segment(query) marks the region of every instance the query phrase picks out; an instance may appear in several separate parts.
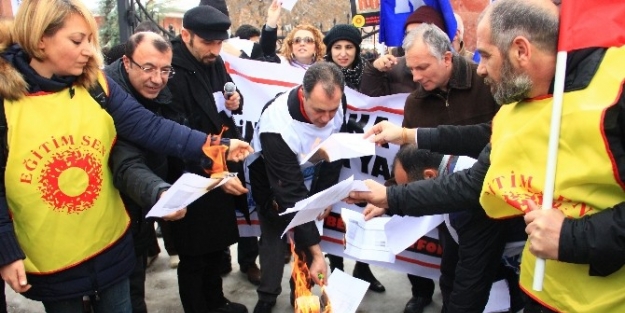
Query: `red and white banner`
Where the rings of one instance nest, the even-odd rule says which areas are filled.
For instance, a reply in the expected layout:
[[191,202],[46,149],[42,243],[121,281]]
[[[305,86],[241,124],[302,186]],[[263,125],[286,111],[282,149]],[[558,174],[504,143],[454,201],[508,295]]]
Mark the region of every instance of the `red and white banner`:
[[[304,70],[281,64],[267,63],[236,58],[225,55],[224,57],[229,73],[245,99],[244,114],[233,116],[235,123],[241,127],[244,138],[250,140],[255,125],[265,104],[278,93],[286,91],[302,82]],[[394,263],[367,261],[362,261],[378,266],[436,280],[440,277],[440,260],[442,252],[436,228],[418,240],[409,248],[397,255]],[[396,124],[401,124],[403,117],[403,109],[408,93],[376,98],[368,97],[346,87],[347,107],[347,116],[357,121],[367,129],[384,119]],[[382,183],[390,177],[394,157],[398,149],[397,145],[376,146],[376,155],[347,160],[341,174],[341,180],[353,175],[356,180],[374,179]],[[360,207],[340,202],[333,206],[333,212],[325,219],[321,245],[324,252],[349,258],[351,257],[343,254],[343,240],[345,233],[345,226],[340,216],[340,211],[343,207],[362,212]],[[503,312],[508,310],[510,304],[507,284],[503,281],[498,281],[493,285],[489,301],[484,312]],[[260,231],[252,201],[250,201],[252,213],[252,225],[247,224],[241,214],[238,220],[240,235],[245,236],[260,236]]]
[[[252,137],[254,125],[258,120],[263,106],[278,93],[288,90],[302,82],[304,70],[285,65],[234,58],[224,55],[228,70],[234,81],[244,98],[244,114],[233,116],[236,124],[242,127],[242,135],[248,140]],[[348,105],[347,111],[348,117],[354,119],[367,129],[383,120],[387,120],[400,125],[403,118],[403,108],[407,94],[403,94],[374,98],[368,97],[350,89],[345,89]],[[442,249],[439,243],[436,231],[432,231],[427,235],[420,239],[412,246],[398,255],[395,263],[377,262],[367,262],[376,265],[437,280],[440,275],[439,268]],[[355,180],[374,179],[382,183],[390,177],[394,157],[398,149],[397,145],[376,146],[376,155],[349,160],[341,172],[341,180],[353,175]],[[343,239],[345,232],[345,227],[340,217],[340,208],[347,207],[361,212],[361,208],[341,202],[334,205],[332,214],[325,220],[322,241],[323,251],[338,255],[343,255]],[[241,235],[258,236],[260,232],[257,219],[252,220],[253,225],[249,226],[241,216],[239,222]]]

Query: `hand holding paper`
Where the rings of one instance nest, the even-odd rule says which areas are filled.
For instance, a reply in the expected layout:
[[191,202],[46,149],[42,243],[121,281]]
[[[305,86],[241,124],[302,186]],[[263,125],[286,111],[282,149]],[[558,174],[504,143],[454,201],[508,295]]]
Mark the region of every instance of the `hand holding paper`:
[[236,173],[226,173],[222,178],[207,178],[196,174],[186,173],[182,175],[158,201],[147,214],[146,217],[162,217],[187,207],[191,203],[209,191],[220,186],[225,183],[233,177],[236,177]]
[[348,195],[350,191],[354,190],[363,191],[367,191],[368,189],[362,181],[354,181],[352,176],[347,179],[323,191],[303,200],[298,201],[293,208],[289,208],[284,212],[279,215],[282,215],[297,212],[283,233],[282,236],[288,231],[293,228],[308,222],[316,220],[319,215],[328,207],[340,201]]

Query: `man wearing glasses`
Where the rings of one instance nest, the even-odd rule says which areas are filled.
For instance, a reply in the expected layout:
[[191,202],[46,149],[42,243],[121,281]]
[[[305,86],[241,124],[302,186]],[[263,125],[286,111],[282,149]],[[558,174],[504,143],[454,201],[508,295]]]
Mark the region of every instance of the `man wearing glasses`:
[[[111,152],[110,160],[115,186],[120,190],[123,202],[131,218],[131,228],[135,250],[136,262],[135,267],[129,278],[132,308],[135,313],[147,312],[145,300],[145,272],[147,265],[148,249],[152,243],[154,232],[153,221],[146,221],[144,217],[160,196],[170,185],[164,182],[167,172],[167,159],[165,155],[142,149],[119,138]],[[171,94],[166,87],[167,81],[175,73],[171,65],[172,57],[172,45],[158,34],[151,32],[139,32],[130,37],[125,46],[125,55],[105,68],[106,74],[145,107],[156,114],[163,115],[163,111],[171,104]],[[184,217],[185,209],[164,218],[169,221]]]

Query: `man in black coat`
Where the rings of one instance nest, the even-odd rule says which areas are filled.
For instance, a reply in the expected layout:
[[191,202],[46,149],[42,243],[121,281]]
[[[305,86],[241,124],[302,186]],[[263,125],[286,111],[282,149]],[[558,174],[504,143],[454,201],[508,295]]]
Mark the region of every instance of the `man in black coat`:
[[[186,12],[183,18],[183,28],[180,35],[172,41],[173,49],[173,66],[177,74],[169,80],[168,86],[173,95],[172,108],[176,113],[172,118],[194,129],[212,133],[221,133],[224,138],[239,138],[236,127],[227,113],[241,113],[242,97],[235,91],[225,99],[225,110],[219,111],[214,93],[223,91],[225,83],[233,81],[226,71],[223,60],[219,56],[223,40],[228,38],[227,30],[231,23],[227,16],[211,6],[198,6]],[[172,223],[172,234],[180,259],[178,270],[179,293],[185,312],[248,312],[243,305],[231,302],[224,297],[220,272],[223,251],[238,240],[238,231],[235,212],[236,207],[247,207],[246,189],[242,184],[240,179],[232,179],[220,189],[214,190],[200,198],[188,207],[186,218]],[[200,164],[170,159],[170,178],[177,179],[184,171],[204,175]],[[237,164],[228,164],[229,171],[242,173],[242,168]]]
[[[132,306],[135,313],[147,312],[145,300],[145,270],[147,266],[148,249],[155,235],[153,221],[146,221],[144,217],[160,196],[170,185],[163,181],[167,173],[167,160],[165,155],[142,149],[120,138],[112,150],[110,160],[115,186],[119,189],[126,208],[131,218],[131,227],[137,260],[130,278],[130,289]],[[158,34],[150,32],[140,32],[130,37],[124,48],[125,55],[105,68],[105,73],[149,110],[159,115],[170,104],[171,95],[166,87],[167,80],[175,73],[171,65],[172,55],[171,44]],[[168,220],[174,220],[183,217],[186,210],[181,210],[166,218]]]

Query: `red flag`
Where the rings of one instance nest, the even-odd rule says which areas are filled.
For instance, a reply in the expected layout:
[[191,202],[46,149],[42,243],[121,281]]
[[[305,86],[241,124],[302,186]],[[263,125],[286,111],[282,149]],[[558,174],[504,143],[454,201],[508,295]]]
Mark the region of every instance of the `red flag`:
[[621,46],[625,44],[625,1],[621,0],[565,0],[561,2],[560,17],[560,27],[558,51],[568,51],[590,47],[606,47]]

